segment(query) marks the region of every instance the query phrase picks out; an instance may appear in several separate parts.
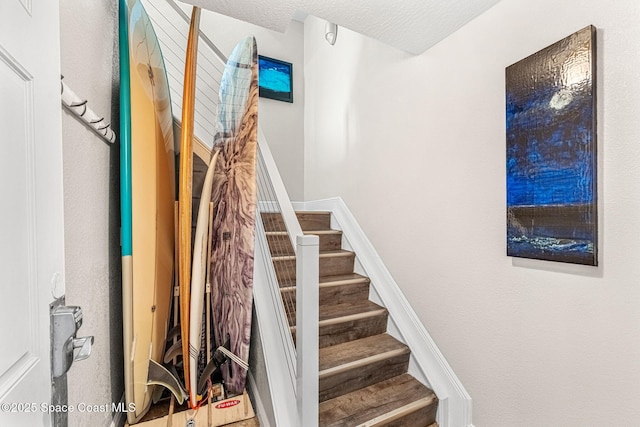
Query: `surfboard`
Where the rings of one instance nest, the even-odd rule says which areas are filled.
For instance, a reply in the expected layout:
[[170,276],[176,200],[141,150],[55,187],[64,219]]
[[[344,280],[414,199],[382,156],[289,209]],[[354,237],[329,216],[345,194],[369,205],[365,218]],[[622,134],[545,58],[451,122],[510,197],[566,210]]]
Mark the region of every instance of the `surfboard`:
[[180,385],[161,365],[165,344],[173,286],[174,254],[175,151],[170,96],[163,58],[150,20],[139,0],[120,0],[119,7],[120,92],[121,196],[123,325],[125,396],[127,405],[135,405],[135,410],[127,413],[129,424],[137,423],[148,410],[156,384],[168,386],[180,399],[184,394]]
[[201,350],[202,324],[201,320],[203,313],[205,290],[205,282],[207,262],[207,247],[209,243],[209,208],[211,197],[213,178],[219,152],[216,151],[208,167],[203,184],[197,217],[193,253],[193,264],[191,282],[191,291],[190,312],[193,318],[190,324],[189,344],[190,348],[190,386],[189,393],[190,407],[197,406],[198,358]]
[[[213,151],[219,150],[213,181],[211,200],[216,208],[212,231],[212,252],[209,266],[210,272],[214,330],[217,345],[221,345],[230,339],[230,351],[243,361],[248,361],[251,329],[253,281],[255,221],[257,197],[256,174],[258,89],[257,47],[254,37],[247,37],[239,42],[229,57],[222,76],[219,95],[218,131],[214,137]],[[235,362],[222,365],[222,374],[227,392],[233,395],[242,393],[246,379],[246,370]]]
[[199,32],[200,8],[193,7],[186,51],[183,96],[181,132],[180,145],[179,200],[179,222],[178,226],[179,260],[180,317],[185,388],[190,391],[190,351],[188,338],[190,333],[189,327],[190,317],[191,255],[192,201],[193,147],[195,96],[197,55]]

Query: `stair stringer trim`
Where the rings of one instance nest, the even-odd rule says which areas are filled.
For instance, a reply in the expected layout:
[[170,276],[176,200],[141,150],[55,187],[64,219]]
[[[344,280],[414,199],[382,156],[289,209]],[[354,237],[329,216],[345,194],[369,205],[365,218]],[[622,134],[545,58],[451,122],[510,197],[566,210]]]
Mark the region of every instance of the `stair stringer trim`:
[[[334,223],[343,233],[343,240],[356,254],[357,264],[370,279],[373,293],[380,299],[379,303],[387,309],[389,314],[389,333],[407,345],[411,350],[410,372],[419,380],[427,382],[427,386],[431,387],[439,398],[437,421],[440,427],[472,427],[472,399],[460,381],[407,300],[355,218],[341,198],[335,198],[304,202],[293,202],[294,209],[308,211],[327,211],[332,213],[332,229]],[[411,372],[412,369],[418,369],[420,372]]]

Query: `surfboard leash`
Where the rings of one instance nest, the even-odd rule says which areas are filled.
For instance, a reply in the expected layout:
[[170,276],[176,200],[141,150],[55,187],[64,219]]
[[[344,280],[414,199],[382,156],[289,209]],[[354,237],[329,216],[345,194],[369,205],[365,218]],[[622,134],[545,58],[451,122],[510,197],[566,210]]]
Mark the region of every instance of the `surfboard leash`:
[[248,370],[249,368],[248,364],[238,356],[223,346],[219,346],[216,351],[218,351],[225,355],[228,358],[233,361],[240,366],[243,370]]

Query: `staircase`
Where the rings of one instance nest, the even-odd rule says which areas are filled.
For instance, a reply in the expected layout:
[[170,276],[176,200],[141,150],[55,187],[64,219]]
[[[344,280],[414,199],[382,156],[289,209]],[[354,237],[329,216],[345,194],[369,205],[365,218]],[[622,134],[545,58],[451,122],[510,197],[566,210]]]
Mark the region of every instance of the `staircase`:
[[[386,333],[388,310],[368,300],[370,279],[354,272],[355,253],[342,249],[342,232],[331,228],[331,214],[327,212],[296,212],[303,233],[319,236],[319,283],[319,347],[319,426],[386,426],[435,427],[438,399],[432,391],[407,373],[410,354],[409,347]],[[291,332],[295,341],[295,256],[279,213],[262,213],[262,218]]]

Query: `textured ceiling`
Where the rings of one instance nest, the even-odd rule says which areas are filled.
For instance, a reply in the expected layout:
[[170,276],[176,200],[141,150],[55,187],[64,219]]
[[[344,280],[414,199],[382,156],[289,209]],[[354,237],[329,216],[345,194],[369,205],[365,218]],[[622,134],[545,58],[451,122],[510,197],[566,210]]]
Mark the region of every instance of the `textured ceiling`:
[[422,53],[498,2],[500,0],[181,0],[191,4],[280,32],[284,32],[293,18],[310,14],[363,34],[400,49],[415,54]]

